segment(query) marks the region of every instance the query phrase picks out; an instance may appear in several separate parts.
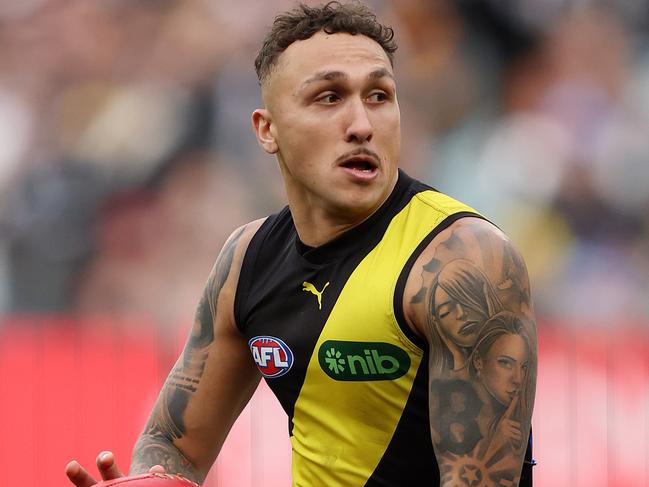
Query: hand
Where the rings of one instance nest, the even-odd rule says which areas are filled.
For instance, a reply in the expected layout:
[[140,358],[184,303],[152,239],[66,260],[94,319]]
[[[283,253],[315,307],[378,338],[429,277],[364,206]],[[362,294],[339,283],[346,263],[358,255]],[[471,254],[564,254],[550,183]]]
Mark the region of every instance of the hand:
[[[122,472],[117,467],[114,456],[112,452],[105,451],[99,454],[96,461],[97,467],[101,476],[101,480],[112,480],[123,476]],[[90,487],[98,483],[77,461],[73,460],[66,467],[65,472],[71,482],[77,487]],[[156,465],[149,469],[149,473],[166,473],[164,467]]]
[[518,392],[513,399],[501,419],[498,428],[499,432],[503,437],[504,439],[508,440],[514,449],[516,451],[520,449],[523,443],[523,435],[520,421],[517,421],[517,417],[516,412],[520,398],[520,393]]

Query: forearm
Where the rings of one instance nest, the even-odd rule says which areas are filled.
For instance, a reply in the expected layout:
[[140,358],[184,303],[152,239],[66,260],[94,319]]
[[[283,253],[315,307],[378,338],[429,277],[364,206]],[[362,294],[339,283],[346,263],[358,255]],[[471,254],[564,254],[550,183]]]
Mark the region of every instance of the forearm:
[[201,484],[204,480],[206,475],[193,465],[171,441],[163,436],[157,435],[145,434],[141,435],[135,445],[131,464],[130,475],[134,475],[147,473],[152,466],[156,465],[160,465],[164,467],[166,472],[170,474],[178,474],[196,483]]

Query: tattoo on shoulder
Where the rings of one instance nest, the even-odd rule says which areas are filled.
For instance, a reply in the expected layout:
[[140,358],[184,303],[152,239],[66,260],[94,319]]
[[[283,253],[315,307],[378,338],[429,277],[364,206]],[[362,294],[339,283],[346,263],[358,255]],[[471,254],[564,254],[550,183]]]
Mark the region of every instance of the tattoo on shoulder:
[[218,260],[208,280],[205,290],[197,308],[196,316],[195,320],[196,324],[187,345],[193,349],[200,349],[204,348],[214,340],[213,320],[216,315],[216,309],[219,296],[222,289],[229,275],[236,246],[246,227],[242,227],[227,241]]
[[425,306],[426,328],[430,345],[429,368],[431,375],[430,392],[431,432],[441,469],[443,485],[517,485],[528,438],[534,394],[536,373],[536,341],[527,274],[523,260],[515,249],[501,236],[479,227],[474,233],[470,227],[453,230],[447,239],[439,244],[429,262],[424,265],[421,272],[422,284],[411,303]]
[[424,283],[426,283],[429,275],[436,275],[442,268],[447,260],[454,255],[462,255],[466,253],[466,246],[459,236],[457,231],[453,231],[449,236],[438,245],[433,256],[427,263],[422,266],[421,277],[422,286],[419,291],[412,299],[412,303],[420,303],[424,301],[428,289]]
[[198,305],[192,330],[183,352],[182,359],[177,362],[166,381],[157,404],[143,434],[149,438],[157,437],[167,441],[167,444],[154,441],[147,442],[147,438],[141,438],[133,460],[135,465],[140,464],[148,468],[152,465],[159,464],[170,467],[168,471],[186,475],[187,460],[181,458],[170,443],[182,437],[186,431],[183,417],[190,397],[198,390],[209,354],[209,346],[214,340],[214,322],[217,312],[218,300],[222,289],[230,274],[236,246],[246,228],[242,226],[226,243],[209,277],[202,297]]

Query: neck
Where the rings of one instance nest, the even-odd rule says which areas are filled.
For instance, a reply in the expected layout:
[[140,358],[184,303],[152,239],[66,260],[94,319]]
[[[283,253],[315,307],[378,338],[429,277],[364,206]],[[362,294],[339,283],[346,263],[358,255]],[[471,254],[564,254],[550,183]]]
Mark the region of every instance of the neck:
[[336,208],[316,199],[313,195],[298,190],[293,192],[287,184],[287,196],[293,220],[300,240],[306,245],[312,247],[318,247],[334,239],[349,230],[359,225],[376,212],[388,198],[394,188],[393,184],[385,196],[372,207],[367,209],[357,208]]
[[294,223],[299,237],[302,243],[311,247],[318,247],[334,239],[345,232],[357,226],[370,216],[377,208],[365,215],[355,215],[356,219],[350,215],[337,215],[324,211],[317,207],[309,207],[308,205],[292,204],[289,197],[289,205]]
[[341,198],[337,203],[330,199],[331,194],[325,196],[307,188],[302,184],[294,180],[290,173],[280,161],[280,167],[284,181],[288,201],[293,220],[300,240],[306,245],[313,247],[321,246],[360,224],[376,212],[389,197],[395,187],[398,177],[396,170],[389,185],[381,196],[376,199],[373,204],[368,205],[362,196],[355,206],[353,198]]

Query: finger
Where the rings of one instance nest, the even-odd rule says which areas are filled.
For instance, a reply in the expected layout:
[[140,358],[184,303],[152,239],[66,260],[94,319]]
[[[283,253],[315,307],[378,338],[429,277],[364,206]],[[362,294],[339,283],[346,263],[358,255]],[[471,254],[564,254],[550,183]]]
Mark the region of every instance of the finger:
[[77,487],[91,487],[97,483],[95,479],[91,477],[88,473],[77,461],[73,460],[66,465],[65,472],[70,481]]
[[165,474],[166,472],[165,468],[163,466],[159,465],[155,465],[150,468],[148,472],[151,473]]
[[501,430],[505,432],[511,430],[513,426],[512,421],[512,420],[505,418],[501,420],[500,426]]
[[520,394],[516,394],[510,403],[503,415],[503,417],[509,419],[513,415],[516,408],[518,404]]
[[123,476],[116,464],[114,456],[112,452],[105,451],[99,454],[96,462],[102,478],[104,480],[110,480],[118,478]]
[[522,438],[522,434],[519,428],[515,426],[511,427],[510,428],[510,434],[512,439],[516,441],[520,441]]

